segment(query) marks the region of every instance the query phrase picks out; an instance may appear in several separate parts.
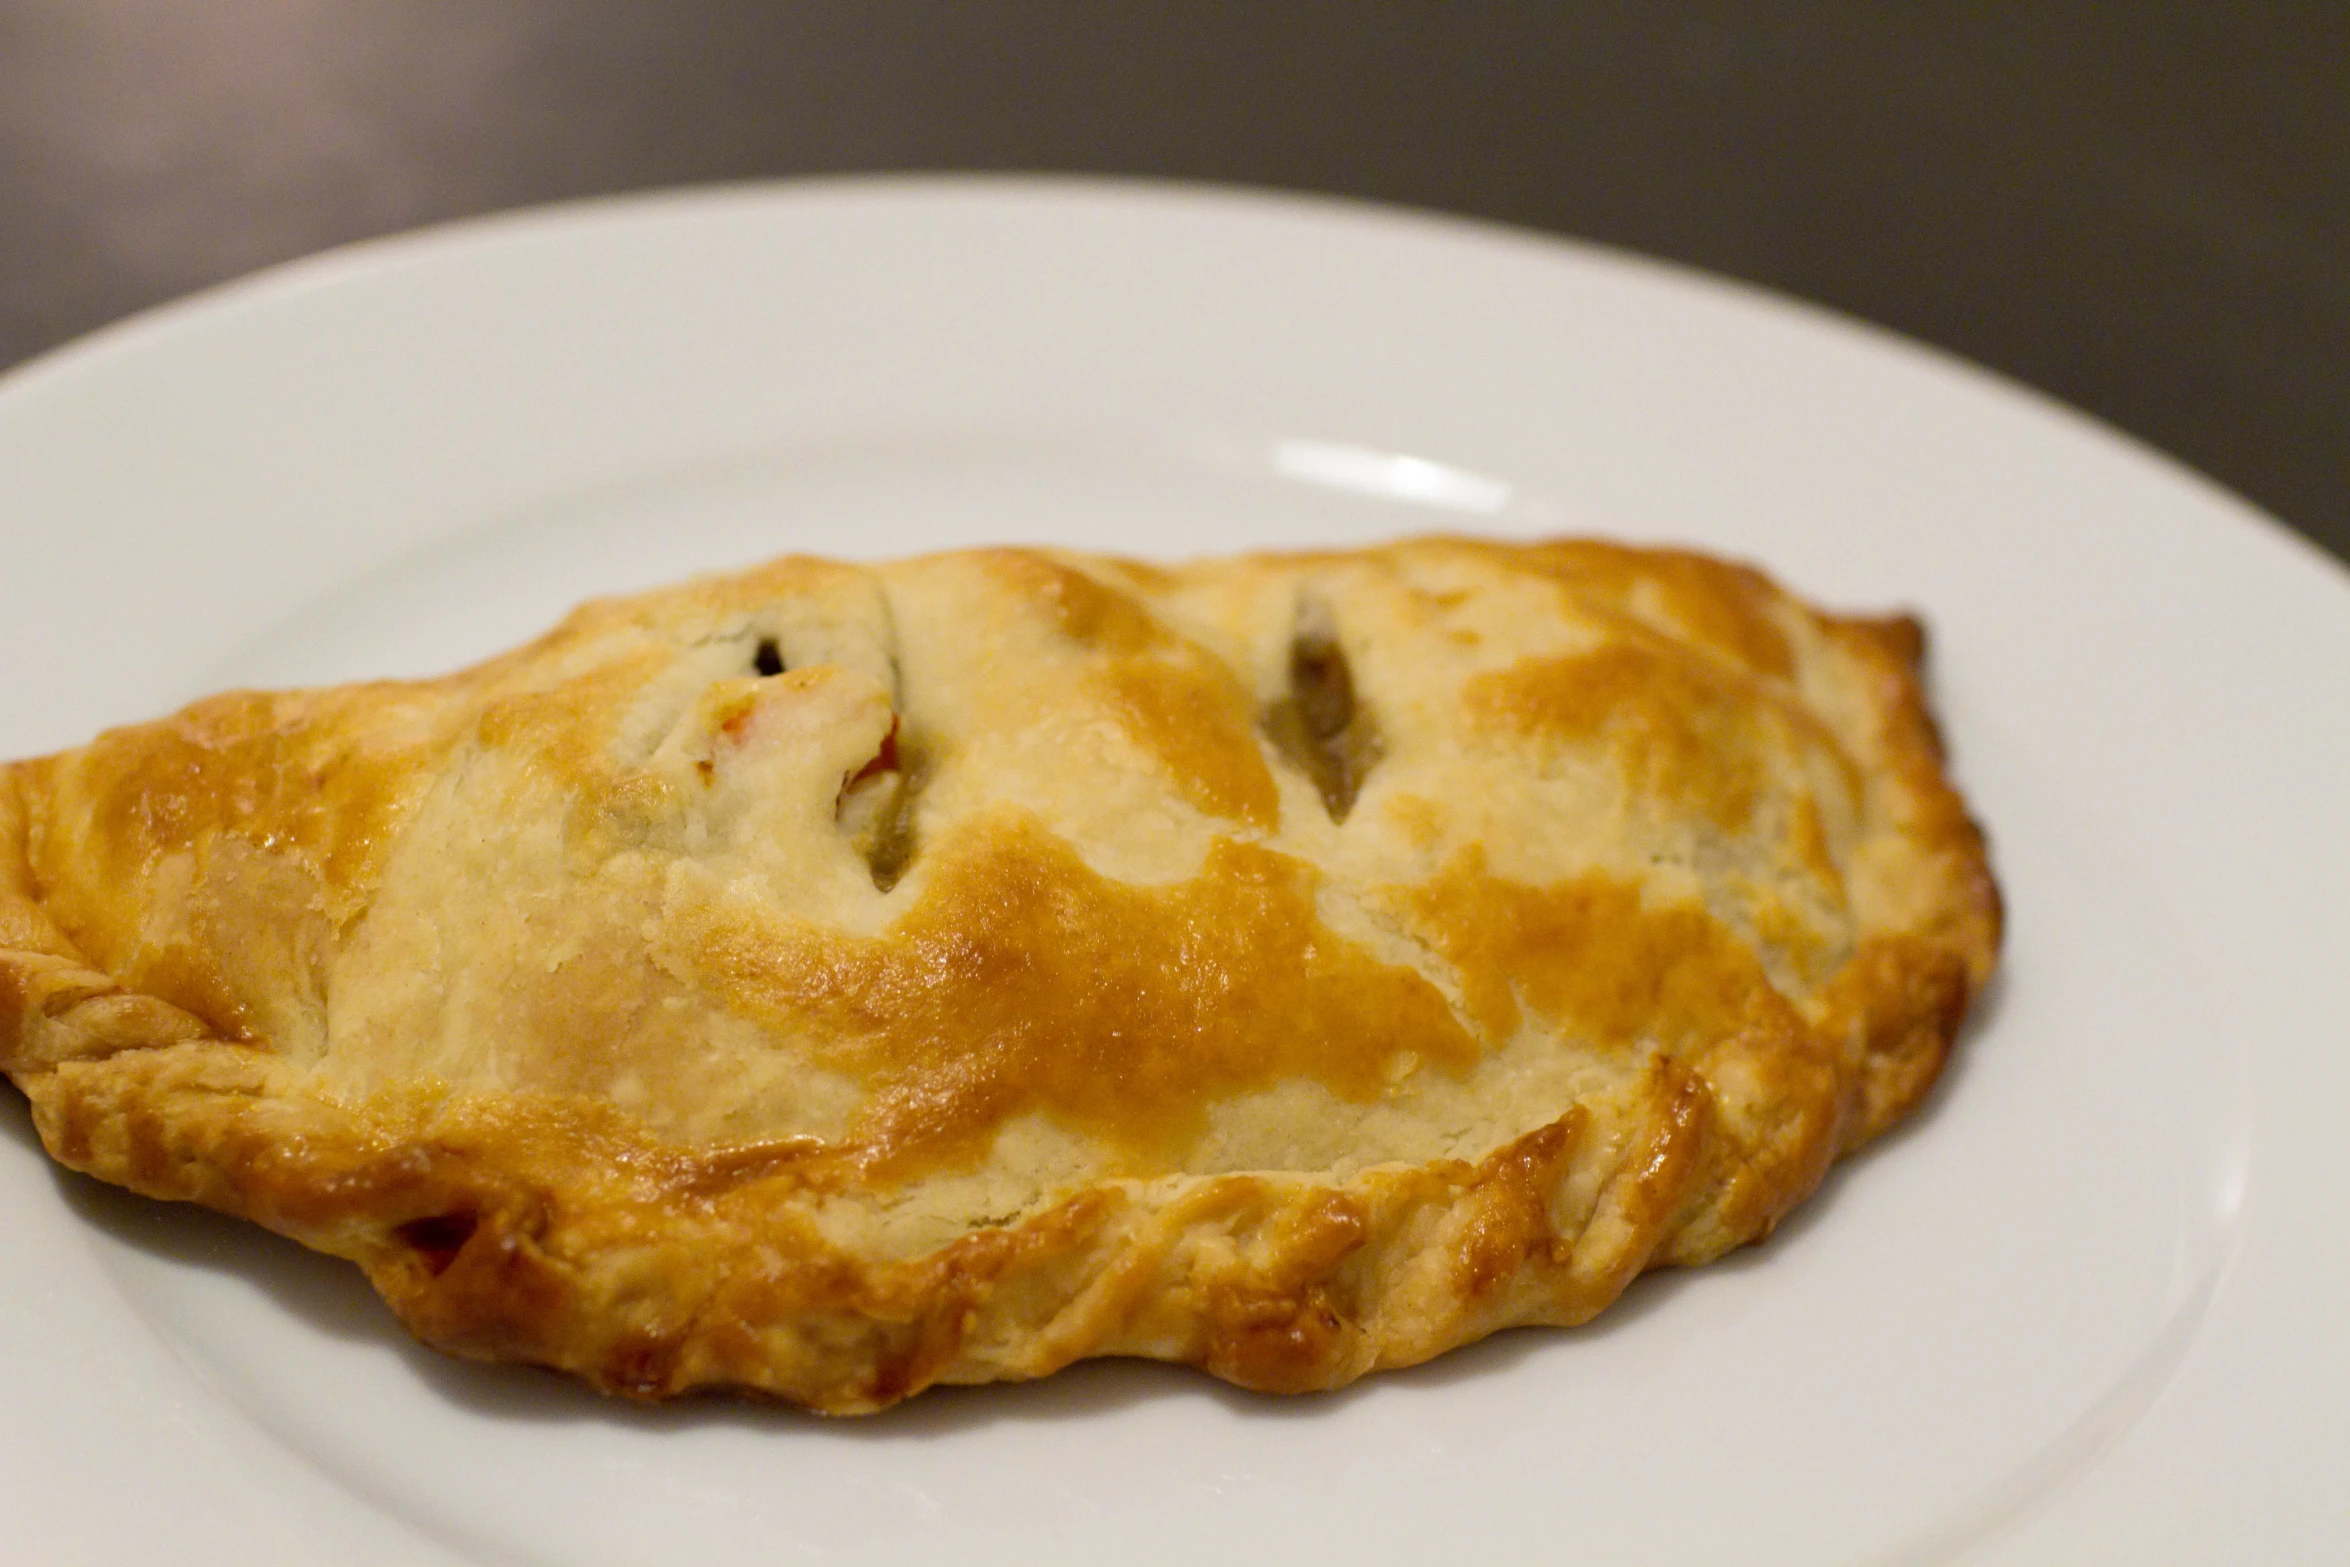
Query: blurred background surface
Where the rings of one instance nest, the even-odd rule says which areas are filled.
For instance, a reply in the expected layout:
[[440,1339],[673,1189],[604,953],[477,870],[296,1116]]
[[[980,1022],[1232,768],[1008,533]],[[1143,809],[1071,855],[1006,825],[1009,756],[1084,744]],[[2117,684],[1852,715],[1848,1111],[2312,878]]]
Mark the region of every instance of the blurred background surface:
[[1060,170],[1218,181],[1344,194],[1506,221],[1688,262],[1805,297],[1941,346],[2052,393],[2187,461],[2350,559],[2350,4],[1892,7],[1873,0],[1435,4],[1435,0],[680,0],[0,0],[0,366],[16,362],[144,306],[339,242],[520,204],[690,182],[874,170]]

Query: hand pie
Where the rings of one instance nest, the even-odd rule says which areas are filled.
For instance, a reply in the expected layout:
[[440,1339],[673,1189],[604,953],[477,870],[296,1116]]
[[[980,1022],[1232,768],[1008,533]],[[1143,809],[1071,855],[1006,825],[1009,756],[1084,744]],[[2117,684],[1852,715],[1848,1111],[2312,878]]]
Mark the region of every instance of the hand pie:
[[223,697],[0,773],[0,1055],[56,1159],[147,1195],[211,1204],[358,1263],[415,1335],[459,1356],[544,1363],[632,1397],[740,1387],[830,1412],[872,1411],[934,1383],[1037,1377],[1084,1355],[1173,1359],[1258,1390],[1321,1390],[1518,1324],[1582,1322],[1650,1265],[1699,1263],[1768,1232],[1830,1165],[1917,1105],[1995,960],[2000,911],[1981,836],[1946,779],[1918,681],[1916,624],[1819,614],[1749,570],[1683,552],[1429,539],[1358,551],[1156,565],[1047,551],[981,550],[863,568],[804,558],[583,609],[530,646],[442,680]]

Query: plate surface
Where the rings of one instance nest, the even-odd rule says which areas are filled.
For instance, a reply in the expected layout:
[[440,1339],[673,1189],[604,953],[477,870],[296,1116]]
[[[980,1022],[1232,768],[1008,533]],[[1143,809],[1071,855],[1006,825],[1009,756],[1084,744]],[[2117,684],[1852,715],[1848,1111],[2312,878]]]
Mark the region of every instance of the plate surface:
[[113,329],[0,384],[1,755],[46,750],[224,686],[436,671],[537,631],[576,599],[792,550],[869,557],[973,541],[1048,540],[1161,556],[1440,530],[1668,538],[1751,559],[1826,604],[1922,611],[1960,779],[1989,828],[2012,916],[2005,971],[1919,1121],[1842,1170],[1771,1242],[1696,1273],[1647,1279],[1589,1329],[1512,1335],[1333,1397],[1268,1401],[1162,1367],[1093,1364],[1028,1387],[940,1392],[863,1423],[725,1403],[623,1408],[533,1371],[452,1364],[408,1344],[353,1270],[213,1215],[160,1207],[50,1170],[15,1095],[0,1095],[0,1189],[11,1253],[0,1305],[0,1511],[28,1561],[643,1562],[1527,1561],[1824,1562],[2298,1559],[2350,1553],[2350,1449],[2334,1417],[2350,1403],[2350,1144],[2334,1128],[2349,1091],[2350,581],[2302,544],[2194,476],[2034,396],[1847,322],[1711,280],[1552,241],[1333,204],[1096,183],[902,180],[697,193],[530,213],[329,255]]

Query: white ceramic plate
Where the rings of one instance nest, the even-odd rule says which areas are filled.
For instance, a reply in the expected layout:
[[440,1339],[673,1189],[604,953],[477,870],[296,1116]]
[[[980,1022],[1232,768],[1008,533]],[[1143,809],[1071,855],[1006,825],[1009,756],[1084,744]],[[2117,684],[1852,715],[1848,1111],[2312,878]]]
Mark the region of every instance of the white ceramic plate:
[[2013,914],[2006,970],[1927,1113],[1831,1182],[1771,1243],[1701,1273],[1647,1280],[1587,1331],[1513,1335],[1337,1397],[1270,1402],[1159,1367],[1091,1365],[1031,1387],[938,1393],[862,1424],[722,1403],[622,1408],[532,1371],[458,1366],[411,1347],[352,1271],[240,1226],[52,1173],[14,1095],[0,1095],[0,1509],[12,1558],[64,1562],[1093,1563],[2287,1560],[2350,1555],[2347,1104],[2350,1100],[2350,584],[2312,552],[2198,479],[2027,393],[1820,313],[1652,264],[1473,227],[1325,204],[1092,184],[905,181],[705,193],[529,214],[330,255],[132,323],[14,375],[0,391],[0,755],[49,749],[224,685],[435,671],[533,632],[577,598],[793,549],[869,556],[976,540],[1055,540],[1163,555],[1441,529],[1673,538],[1755,559],[1830,604],[1923,610],[1959,772],[1989,827]]

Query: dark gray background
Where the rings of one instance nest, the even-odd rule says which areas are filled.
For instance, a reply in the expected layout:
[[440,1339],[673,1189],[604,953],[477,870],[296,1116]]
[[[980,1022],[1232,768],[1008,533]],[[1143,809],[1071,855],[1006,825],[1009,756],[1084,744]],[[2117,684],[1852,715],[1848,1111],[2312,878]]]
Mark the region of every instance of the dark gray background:
[[147,304],[333,243],[455,216],[580,194],[713,179],[875,169],[1042,169],[1166,175],[1347,193],[1506,220],[1687,261],[1827,303],[2009,372],[2174,453],[2350,558],[2350,5],[1759,3],[1380,3],[1376,0],[930,0],[679,0],[0,0],[0,364],[11,363]]

